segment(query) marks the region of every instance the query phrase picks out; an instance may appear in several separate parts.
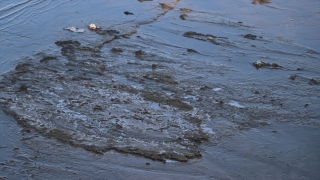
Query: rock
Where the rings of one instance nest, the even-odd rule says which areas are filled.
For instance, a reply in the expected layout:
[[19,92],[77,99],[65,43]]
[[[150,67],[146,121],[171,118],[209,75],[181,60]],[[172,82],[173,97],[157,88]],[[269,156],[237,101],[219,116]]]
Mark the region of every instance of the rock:
[[243,37],[245,38],[250,39],[253,40],[254,40],[258,37],[256,35],[248,34]]
[[264,67],[271,67],[275,69],[282,68],[282,66],[278,65],[280,64],[274,63],[271,64],[266,62],[260,61],[258,61],[252,64],[258,69]]
[[198,53],[198,51],[191,49],[187,49],[187,52],[194,53]]
[[135,53],[136,56],[140,56],[144,53],[143,52],[142,50],[139,50],[135,51]]
[[182,20],[185,20],[185,17],[189,15],[186,14],[181,14],[180,17]]
[[157,66],[156,64],[152,64],[152,70],[154,70],[158,67]]
[[126,15],[135,15],[133,13],[126,11],[123,13]]
[[200,90],[202,90],[202,91],[211,89],[213,89],[209,87],[205,85],[206,86],[201,87]]
[[107,30],[106,32],[110,34],[120,34],[120,32],[116,30]]
[[270,66],[270,64],[262,61],[258,61],[252,64],[257,68],[263,67],[266,66]]
[[291,80],[295,80],[297,76],[298,75],[291,75],[290,78]]
[[185,12],[192,12],[194,10],[187,8],[180,8],[180,11]]
[[166,9],[173,10],[174,8],[175,7],[162,3],[158,3],[161,5],[162,9]]
[[110,50],[110,51],[115,53],[119,53],[123,52],[123,49],[121,48],[115,47]]
[[27,92],[28,86],[24,84],[20,86],[19,91],[22,92]]
[[216,45],[231,45],[233,44],[230,40],[229,41],[227,37],[220,37],[209,34],[204,34],[196,32],[190,31],[183,33],[183,36],[190,38],[192,38],[203,41],[207,41],[212,43]]
[[51,60],[57,60],[57,57],[56,57],[49,56],[45,57],[39,61],[41,62],[44,63],[42,62],[47,62]]
[[255,0],[251,3],[254,4],[259,4],[257,3],[262,4],[266,4],[271,3],[271,0]]
[[272,63],[271,66],[275,68],[277,68],[282,67],[280,65],[276,63]]
[[320,83],[320,82],[319,82],[312,78],[312,80],[311,78],[308,84],[311,85],[319,85]]

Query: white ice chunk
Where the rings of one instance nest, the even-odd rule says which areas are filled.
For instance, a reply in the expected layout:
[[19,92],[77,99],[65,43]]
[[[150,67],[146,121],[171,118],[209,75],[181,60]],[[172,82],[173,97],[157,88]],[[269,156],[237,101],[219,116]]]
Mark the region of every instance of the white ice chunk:
[[232,106],[234,106],[238,108],[244,108],[245,106],[240,105],[239,102],[233,101],[235,100],[230,100],[228,104]]
[[74,27],[66,27],[62,29],[67,30],[74,32],[83,33],[84,31],[84,29],[82,29]]

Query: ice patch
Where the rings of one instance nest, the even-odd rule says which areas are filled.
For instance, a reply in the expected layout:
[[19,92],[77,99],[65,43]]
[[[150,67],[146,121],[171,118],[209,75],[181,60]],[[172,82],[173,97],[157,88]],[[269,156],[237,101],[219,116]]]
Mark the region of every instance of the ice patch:
[[166,159],[166,161],[164,162],[168,163],[172,163],[179,162],[177,161]]
[[74,27],[66,27],[62,29],[67,30],[74,32],[83,33],[84,31],[84,29],[82,29]]
[[244,108],[245,106],[240,105],[239,102],[233,101],[235,100],[230,100],[228,104],[232,106],[234,106],[238,108]]

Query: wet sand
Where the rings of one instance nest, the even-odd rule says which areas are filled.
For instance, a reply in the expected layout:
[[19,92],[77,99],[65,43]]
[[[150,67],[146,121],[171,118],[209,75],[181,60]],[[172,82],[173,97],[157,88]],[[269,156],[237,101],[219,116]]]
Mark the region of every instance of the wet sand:
[[[2,16],[3,31],[12,37],[20,36],[20,43],[12,43],[2,36],[1,57],[1,67],[2,77],[0,86],[1,120],[1,167],[0,176],[6,179],[52,179],[56,177],[72,179],[98,178],[103,179],[162,179],[316,179],[320,177],[317,168],[320,164],[319,143],[319,64],[319,26],[316,22],[320,19],[315,9],[305,10],[298,2],[286,3],[278,2],[260,3],[242,1],[238,2],[169,1],[117,2],[96,2],[97,4],[76,3],[71,1],[61,4],[55,1],[45,5],[43,1],[39,1],[39,9],[48,9],[38,15],[22,16],[30,11],[14,11],[23,14],[10,21],[10,12]],[[83,34],[62,29],[69,26],[85,29]],[[15,24],[22,17],[30,17],[32,23]],[[32,25],[45,23],[49,26],[44,26],[40,34],[32,32],[39,29]],[[95,30],[88,30],[89,23],[95,23],[101,27]],[[30,33],[28,39],[21,38],[21,32]],[[308,7],[316,7],[318,2],[309,2]],[[22,53],[24,57],[17,56],[14,51]],[[47,41],[40,41],[44,35]]]

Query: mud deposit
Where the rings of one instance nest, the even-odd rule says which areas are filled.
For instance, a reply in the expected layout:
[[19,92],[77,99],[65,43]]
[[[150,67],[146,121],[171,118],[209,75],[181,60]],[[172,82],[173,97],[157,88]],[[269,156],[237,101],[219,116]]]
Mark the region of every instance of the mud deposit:
[[[20,64],[2,80],[4,94],[2,103],[7,107],[7,112],[14,115],[20,124],[26,128],[33,128],[43,134],[97,153],[102,153],[108,150],[114,149],[120,152],[137,154],[156,160],[172,159],[186,162],[189,158],[201,157],[198,145],[209,137],[203,132],[202,125],[203,120],[207,118],[204,112],[186,103],[179,96],[175,97],[148,87],[140,88],[121,83],[113,78],[114,68],[108,66],[105,60],[111,57],[99,57],[99,53],[84,54],[88,51],[77,42],[71,41],[60,41],[55,44],[62,46],[61,53],[67,57],[44,57],[38,61],[32,61]],[[134,80],[142,80],[166,84],[173,84],[172,89],[179,89],[178,83],[170,76],[164,73],[149,72],[139,76]],[[121,68],[127,69],[132,65],[120,65]]]
[[[16,132],[11,144],[0,145],[0,151],[7,155],[0,158],[4,177],[40,179],[52,178],[59,174],[61,178],[96,178],[121,179],[126,178],[149,179],[155,176],[168,179],[307,179],[320,178],[316,168],[320,163],[319,147],[320,105],[320,77],[319,68],[320,50],[317,42],[319,25],[315,23],[319,18],[314,9],[303,11],[298,4],[294,5],[282,2],[266,1],[225,2],[225,4],[201,1],[196,2],[179,0],[153,1],[140,0],[131,2],[96,2],[95,6],[101,14],[92,13],[92,5],[68,1],[64,4],[56,1],[56,7],[75,9],[69,12],[76,21],[58,15],[49,22],[57,29],[44,31],[48,36],[48,41],[37,40],[41,49],[15,60],[1,53],[0,106],[5,114],[0,114],[3,133],[1,143],[7,144],[11,131]],[[0,20],[4,26],[4,19],[10,24],[3,29],[20,26],[9,20],[10,12]],[[26,42],[21,37],[21,42],[0,47],[10,53],[9,47],[23,46]],[[95,23],[99,28],[89,29],[89,23]],[[90,172],[113,172],[98,175]],[[49,9],[45,17],[54,17],[51,13]],[[8,40],[4,37],[0,43],[7,44]],[[248,166],[250,170],[243,168],[243,161]],[[83,171],[88,162],[90,170]],[[271,20],[260,20],[267,15]],[[315,1],[310,6],[315,7],[319,3]],[[65,157],[70,157],[70,162],[65,161]],[[4,10],[13,11],[11,6]],[[20,126],[15,125],[13,117]],[[41,23],[43,19],[33,21]],[[311,19],[302,19],[307,16]],[[29,52],[27,47],[24,53]]]

